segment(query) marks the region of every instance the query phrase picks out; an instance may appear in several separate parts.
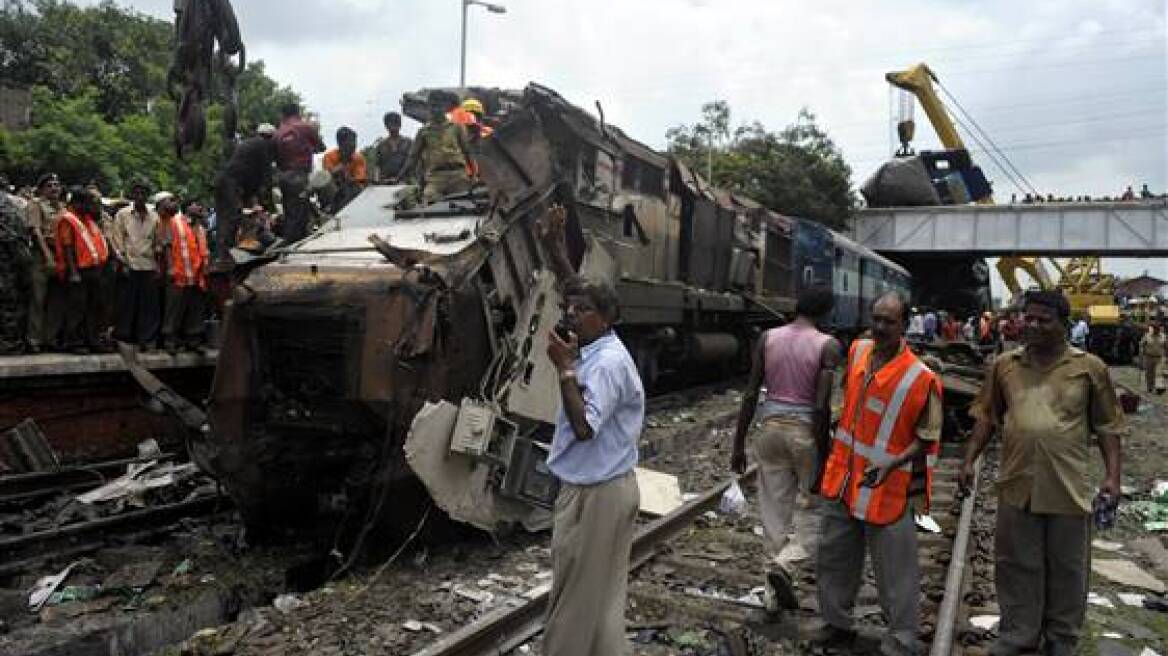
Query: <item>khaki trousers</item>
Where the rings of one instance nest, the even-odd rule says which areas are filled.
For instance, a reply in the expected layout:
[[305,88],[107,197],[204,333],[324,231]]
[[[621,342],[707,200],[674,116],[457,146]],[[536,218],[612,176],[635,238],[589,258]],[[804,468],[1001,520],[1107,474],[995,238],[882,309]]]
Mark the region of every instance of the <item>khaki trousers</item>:
[[432,171],[426,174],[425,185],[423,191],[423,201],[428,204],[435,202],[444,196],[469,191],[471,186],[469,178],[464,169],[451,169],[449,170]]
[[620,656],[630,654],[631,650],[625,635],[625,612],[630,551],[640,496],[635,474],[631,471],[612,480],[589,486],[563,484],[556,500],[553,519],[552,554],[553,579],[542,653],[548,656]]
[[999,501],[996,522],[995,547],[995,583],[1001,614],[998,639],[990,651],[995,656],[1011,656],[1036,651],[1042,639],[1044,654],[1072,654],[1077,642],[1085,613],[1090,567],[1090,514],[1068,515],[1036,514]]
[[1160,371],[1164,361],[1163,357],[1149,357],[1145,355],[1143,358],[1143,363],[1146,387],[1146,392],[1152,392],[1156,390],[1159,382]]
[[[772,416],[763,420],[761,430],[755,441],[755,451],[759,463],[758,478],[758,494],[760,515],[768,543],[768,561],[775,559],[788,542],[797,498],[809,489],[814,472],[815,448],[812,424],[790,417]],[[814,526],[800,540],[809,553],[814,553]]]
[[826,501],[820,504],[822,511],[817,563],[817,584],[820,613],[826,623],[840,629],[852,629],[852,611],[862,580],[865,551],[872,559],[880,607],[888,620],[888,630],[881,647],[882,653],[916,653],[920,583],[916,529],[911,510],[907,508],[900,520],[887,525],[874,525],[852,517],[842,502]]

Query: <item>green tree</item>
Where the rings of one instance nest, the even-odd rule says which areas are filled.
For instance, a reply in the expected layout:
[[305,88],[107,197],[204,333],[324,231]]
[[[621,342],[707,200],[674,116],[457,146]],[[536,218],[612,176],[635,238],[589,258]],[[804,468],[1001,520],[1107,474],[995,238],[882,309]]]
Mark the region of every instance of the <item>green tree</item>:
[[[56,171],[68,185],[96,180],[107,194],[122,194],[130,181],[140,175],[156,186],[208,199],[226,145],[221,134],[223,106],[213,103],[207,108],[207,142],[203,150],[178,160],[174,151],[175,104],[167,95],[165,79],[173,45],[173,25],[106,2],[85,8],[56,0],[16,0],[14,10],[0,14],[0,77],[6,84],[33,87],[32,128],[14,134],[0,130],[0,167],[14,182],[29,183],[44,171]],[[236,82],[240,127],[246,134],[263,122],[277,123],[281,104],[301,101],[296,91],[267,77],[263,61],[250,62]]]
[[708,169],[712,169],[712,183],[753,199],[772,209],[787,214],[816,220],[832,227],[842,228],[856,203],[856,196],[851,184],[851,171],[838,148],[807,109],[801,110],[795,123],[778,132],[769,132],[759,121],[742,125],[730,132],[731,110],[725,101],[715,101],[702,106],[702,119],[694,124],[673,127],[666,132],[669,153],[705,176]]

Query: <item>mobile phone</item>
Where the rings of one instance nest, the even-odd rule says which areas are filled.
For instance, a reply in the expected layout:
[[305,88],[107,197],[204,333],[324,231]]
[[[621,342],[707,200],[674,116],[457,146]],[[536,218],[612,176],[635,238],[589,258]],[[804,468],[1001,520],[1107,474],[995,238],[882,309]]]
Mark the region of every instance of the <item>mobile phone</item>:
[[864,475],[860,484],[861,487],[874,487],[876,483],[879,472],[879,469],[869,469]]
[[565,342],[570,342],[571,338],[571,330],[563,320],[558,322],[554,328],[556,335]]

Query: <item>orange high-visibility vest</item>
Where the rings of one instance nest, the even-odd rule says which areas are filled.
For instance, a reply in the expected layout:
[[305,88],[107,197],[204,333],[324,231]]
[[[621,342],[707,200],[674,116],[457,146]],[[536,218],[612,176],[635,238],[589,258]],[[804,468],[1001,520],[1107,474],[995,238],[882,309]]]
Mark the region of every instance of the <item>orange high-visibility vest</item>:
[[868,380],[873,340],[856,340],[849,351],[843,412],[834,437],[819,491],[826,498],[842,500],[853,517],[877,525],[886,525],[899,520],[905,511],[910,489],[920,487],[922,477],[926,511],[931,500],[931,483],[940,441],[927,442],[925,453],[891,472],[880,486],[861,488],[860,483],[869,464],[879,465],[890,461],[909,448],[916,439],[915,428],[920,413],[924,411],[931,391],[942,394],[939,378],[906,347]]
[[208,287],[207,273],[209,269],[210,259],[210,253],[208,245],[206,229],[202,225],[198,225],[193,228],[196,238],[198,248],[199,262],[199,267],[198,283],[199,287],[205,291]]
[[[86,269],[104,265],[108,259],[108,245],[97,223],[86,214],[83,219],[67,209],[61,215],[58,231],[71,230],[73,237],[72,241],[77,260],[77,268]],[[55,243],[57,274],[63,279],[67,270],[63,240],[58,238]]]
[[170,220],[171,238],[171,283],[176,286],[185,287],[198,284],[201,266],[201,258],[199,244],[193,231],[182,214],[175,214]]

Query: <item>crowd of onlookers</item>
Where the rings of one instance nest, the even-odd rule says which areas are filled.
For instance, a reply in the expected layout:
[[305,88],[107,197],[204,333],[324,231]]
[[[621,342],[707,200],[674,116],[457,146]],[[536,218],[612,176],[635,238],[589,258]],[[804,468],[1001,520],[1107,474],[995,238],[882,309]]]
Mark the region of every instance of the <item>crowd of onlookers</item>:
[[133,182],[126,200],[107,203],[96,185],[66,187],[54,173],[40,176],[30,193],[4,194],[8,210],[2,214],[6,235],[18,237],[19,274],[11,281],[20,287],[27,306],[22,316],[23,351],[34,354],[52,350],[80,354],[112,350],[115,339],[147,349],[164,348],[173,354],[182,349],[201,351],[205,345],[205,323],[212,310],[209,300],[207,272],[211,256],[206,207],[196,199],[184,199],[165,191],[152,194],[148,183]]
[[1123,193],[1114,197],[1107,195],[1100,197],[1093,197],[1089,195],[1067,196],[1057,196],[1053,194],[1044,195],[1033,193],[1026,193],[1020,199],[1017,194],[1011,194],[1011,204],[1064,203],[1097,202],[1130,202],[1163,199],[1168,199],[1168,194],[1154,194],[1145,182],[1139,192],[1134,191],[1132,186],[1128,185]]
[[[1108,361],[1125,364],[1134,363],[1146,371],[1148,391],[1164,392],[1164,376],[1161,372],[1165,348],[1165,322],[1162,314],[1141,323],[1124,316],[1106,340],[1092,335],[1092,323],[1084,316],[1075,317],[1069,329],[1069,341],[1072,346],[1094,353]],[[1012,348],[1021,344],[1024,322],[1020,310],[1007,308],[995,313],[988,311],[962,319],[953,313],[927,308],[912,308],[906,333],[907,339],[930,342],[939,338],[948,342],[964,342],[978,346],[999,349]]]

